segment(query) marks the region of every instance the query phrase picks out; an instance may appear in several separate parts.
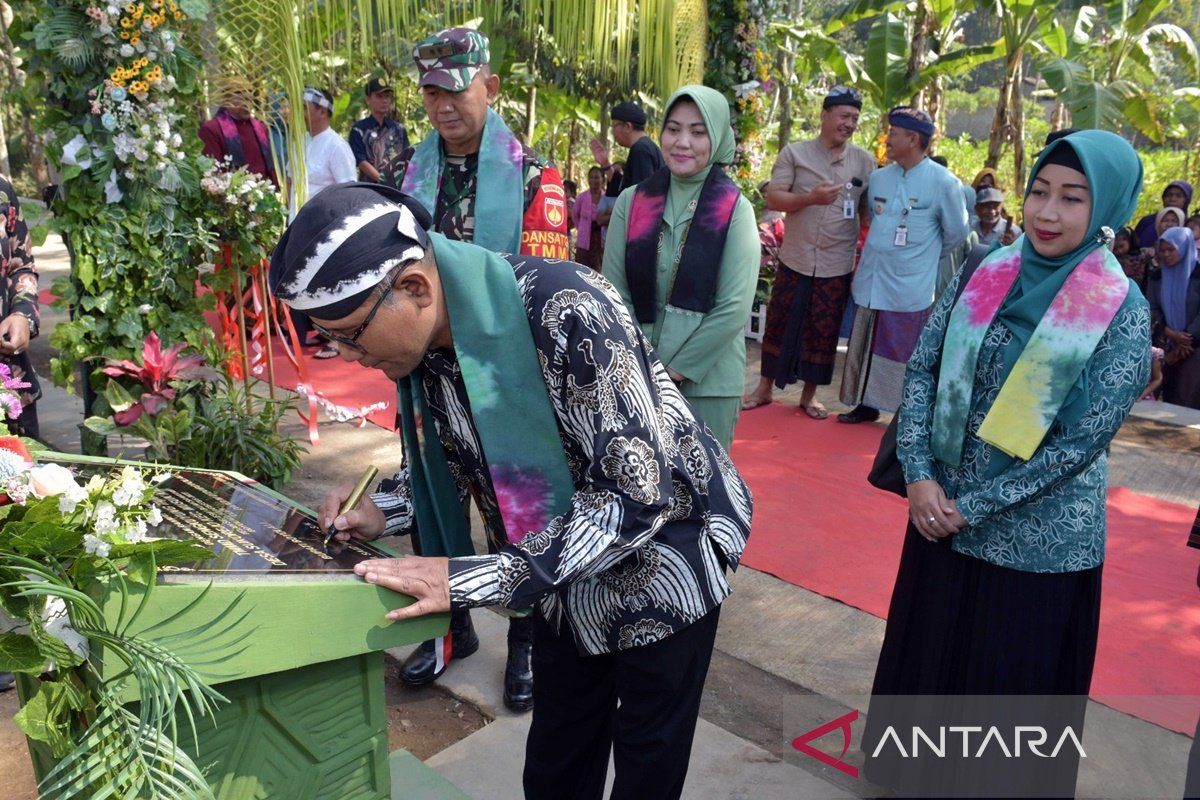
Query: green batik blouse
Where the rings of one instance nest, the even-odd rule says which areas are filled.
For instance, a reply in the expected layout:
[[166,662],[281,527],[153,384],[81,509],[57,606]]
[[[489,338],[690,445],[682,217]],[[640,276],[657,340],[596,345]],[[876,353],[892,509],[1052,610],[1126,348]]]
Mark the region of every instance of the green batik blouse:
[[1004,325],[994,320],[984,337],[977,363],[961,463],[957,468],[937,461],[931,451],[931,438],[941,350],[959,279],[956,275],[939,300],[908,364],[897,432],[897,454],[907,482],[936,479],[969,524],[952,537],[951,546],[956,551],[1001,566],[1032,572],[1057,573],[1090,569],[1104,562],[1106,529],[1107,448],[1146,385],[1150,367],[1150,316],[1147,302],[1132,281],[1128,295],[1085,367],[1085,386],[1092,387],[1077,420],[1056,419],[1032,457],[1024,462],[1011,458],[975,435],[1000,391],[1002,354],[1012,335]]

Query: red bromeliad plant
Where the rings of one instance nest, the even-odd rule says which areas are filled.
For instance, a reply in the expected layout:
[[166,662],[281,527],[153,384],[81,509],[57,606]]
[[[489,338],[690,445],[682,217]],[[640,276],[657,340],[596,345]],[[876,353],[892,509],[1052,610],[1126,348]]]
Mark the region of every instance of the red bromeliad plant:
[[205,351],[204,355],[185,353],[183,343],[166,348],[153,332],[145,339],[140,360],[109,360],[102,371],[109,379],[103,394],[103,416],[89,416],[84,422],[87,429],[101,436],[120,434],[144,440],[145,460],[191,467],[233,469],[278,489],[299,464],[303,448],[285,432],[279,430],[280,421],[291,406],[291,400],[258,397],[208,366],[225,360],[224,351]]
[[129,378],[141,384],[143,390],[138,400],[126,408],[114,411],[113,421],[120,426],[132,425],[145,413],[153,417],[176,397],[177,389],[171,382],[190,380],[211,380],[216,376],[205,366],[203,357],[199,355],[180,356],[186,344],[180,343],[164,350],[156,333],[152,331],[143,342],[141,364],[128,360],[109,360],[101,372],[112,378]]
[[198,399],[219,376],[205,365],[202,355],[182,355],[185,344],[177,344],[165,349],[156,333],[152,332],[144,339],[140,361],[110,359],[101,371],[110,378],[103,394],[109,416],[88,417],[84,424],[95,433],[106,435],[119,431],[144,439],[147,443],[146,457],[150,460],[169,463],[176,459],[179,442],[187,436],[194,423]]

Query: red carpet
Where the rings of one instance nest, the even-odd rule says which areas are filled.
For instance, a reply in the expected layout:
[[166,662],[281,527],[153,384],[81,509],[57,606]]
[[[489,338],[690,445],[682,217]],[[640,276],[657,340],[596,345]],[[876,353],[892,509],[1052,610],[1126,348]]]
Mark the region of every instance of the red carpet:
[[[899,561],[907,507],[901,498],[873,488],[865,480],[883,428],[877,425],[842,426],[833,419],[817,422],[787,406],[777,404],[741,415],[733,450],[734,460],[755,494],[754,530],[742,563],[883,618],[886,614]],[[1092,691],[1094,698],[1119,710],[1191,736],[1198,720],[1195,697],[1200,693],[1200,592],[1195,585],[1200,552],[1185,545],[1196,509],[1164,502],[1119,487],[1109,491],[1107,560],[1104,572],[1100,641]]]
[[[380,371],[362,367],[355,363],[349,363],[339,358],[321,360],[311,357],[317,348],[306,348],[303,360],[309,381],[317,395],[332,404],[357,416],[363,408],[385,404],[383,408],[376,408],[365,415],[368,421],[388,429],[395,429],[396,401],[396,386]],[[286,357],[280,344],[276,340],[274,347],[275,384],[295,392],[299,379],[296,370]],[[322,417],[332,417],[329,407],[324,407]],[[257,377],[266,379],[265,372]]]

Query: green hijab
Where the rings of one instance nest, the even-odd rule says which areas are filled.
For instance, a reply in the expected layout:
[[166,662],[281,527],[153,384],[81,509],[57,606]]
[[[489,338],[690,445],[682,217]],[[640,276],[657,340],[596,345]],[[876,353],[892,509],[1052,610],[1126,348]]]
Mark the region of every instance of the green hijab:
[[1051,154],[1063,146],[1073,149],[1084,169],[1092,201],[1089,225],[1083,240],[1075,249],[1061,256],[1050,258],[1039,255],[1027,234],[1021,244],[1021,268],[1013,289],[1001,307],[998,318],[1013,332],[1013,341],[1006,352],[1005,376],[1013,365],[1052,302],[1073,270],[1087,255],[1111,241],[1115,231],[1126,224],[1136,209],[1142,185],[1143,166],[1135,151],[1123,138],[1110,132],[1098,130],[1082,130],[1053,142],[1040,153],[1026,185],[1025,198],[1029,195],[1035,179]]
[[687,85],[672,94],[668,100],[664,117],[664,125],[675,105],[682,100],[690,100],[695,103],[705,124],[711,144],[708,163],[697,174],[685,178],[671,173],[670,198],[664,220],[670,225],[675,226],[685,214],[690,216],[689,203],[697,198],[713,165],[731,165],[736,157],[736,142],[731,123],[731,115],[728,101],[724,95],[712,88],[701,85]]
[[721,261],[730,222],[740,197],[739,189],[720,167],[733,161],[736,151],[728,104],[723,95],[707,86],[685,86],[669,97],[666,117],[680,101],[689,100],[696,104],[710,140],[710,155],[707,163],[694,175],[679,178],[664,167],[636,185],[630,204],[626,229],[625,270],[636,319],[643,324],[654,323],[657,316],[656,272],[663,240],[660,234],[664,223],[673,231],[682,228],[680,249],[673,254],[675,275],[667,305],[684,311],[705,314],[712,309]]

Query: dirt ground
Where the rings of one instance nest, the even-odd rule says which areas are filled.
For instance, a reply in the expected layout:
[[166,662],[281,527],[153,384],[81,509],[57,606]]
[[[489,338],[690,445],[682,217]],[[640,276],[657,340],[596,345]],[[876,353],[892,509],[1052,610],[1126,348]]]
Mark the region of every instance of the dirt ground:
[[472,705],[459,701],[435,684],[414,688],[403,686],[396,675],[400,664],[389,656],[386,660],[386,673],[385,682],[388,713],[389,751],[405,749],[421,760],[425,760],[488,724],[491,720]]
[[0,800],[37,800],[37,792],[24,736],[11,718],[19,709],[16,691],[0,692]]

